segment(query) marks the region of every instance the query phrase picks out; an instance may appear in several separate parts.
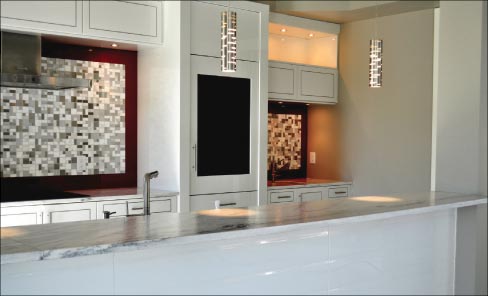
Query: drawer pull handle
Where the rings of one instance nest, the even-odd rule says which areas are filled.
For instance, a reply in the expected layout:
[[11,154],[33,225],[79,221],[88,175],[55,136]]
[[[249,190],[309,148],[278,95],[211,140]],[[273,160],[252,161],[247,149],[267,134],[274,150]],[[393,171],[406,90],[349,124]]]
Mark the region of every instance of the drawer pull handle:
[[219,205],[223,207],[224,206],[234,206],[238,204],[234,202],[232,203],[224,203]]
[[345,194],[348,192],[342,191],[336,191],[335,194]]
[[279,199],[290,198],[292,197],[290,196],[278,196],[277,198]]
[[143,210],[143,207],[134,207],[136,208],[132,208],[132,210]]

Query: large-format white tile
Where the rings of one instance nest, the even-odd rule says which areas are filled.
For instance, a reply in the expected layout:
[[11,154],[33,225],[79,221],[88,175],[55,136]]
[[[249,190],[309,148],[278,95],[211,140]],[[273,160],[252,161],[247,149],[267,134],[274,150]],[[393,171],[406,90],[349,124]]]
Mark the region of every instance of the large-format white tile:
[[330,294],[447,294],[452,293],[454,246],[455,215],[453,209],[434,213],[404,216],[378,221],[340,225],[330,227],[330,252],[331,256],[330,277]]
[[12,264],[1,264],[1,291],[2,295],[25,295],[30,294],[37,295],[41,294],[48,295],[90,295],[113,294],[113,254],[107,254],[103,255],[99,255],[60,259],[28,262]]
[[[244,239],[242,238],[158,248],[115,254],[115,292],[123,294],[141,293],[146,294],[327,294],[328,286],[328,229],[317,229],[313,231],[287,232]],[[138,279],[136,286],[132,280],[136,275]]]

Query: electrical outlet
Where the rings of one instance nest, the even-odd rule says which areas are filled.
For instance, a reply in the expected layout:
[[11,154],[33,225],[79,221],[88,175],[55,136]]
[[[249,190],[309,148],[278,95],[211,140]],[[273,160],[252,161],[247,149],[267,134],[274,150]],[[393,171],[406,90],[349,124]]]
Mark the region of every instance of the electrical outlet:
[[314,152],[310,152],[310,164],[315,164],[316,162],[316,153]]

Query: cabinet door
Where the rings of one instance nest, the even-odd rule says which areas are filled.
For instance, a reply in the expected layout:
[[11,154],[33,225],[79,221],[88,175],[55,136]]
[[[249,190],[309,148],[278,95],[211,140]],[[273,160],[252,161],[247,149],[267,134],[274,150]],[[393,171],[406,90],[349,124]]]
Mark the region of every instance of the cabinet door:
[[296,74],[297,66],[290,64],[273,62],[269,62],[268,83],[268,91],[270,99],[285,100],[296,100],[297,96],[297,79]]
[[259,64],[254,62],[237,61],[237,72],[231,73],[221,73],[220,68],[220,59],[211,57],[191,56],[191,123],[192,157],[190,195],[232,192],[253,191],[257,190],[257,149],[258,129],[257,124],[259,117],[259,81],[258,72]]
[[82,34],[82,1],[7,1],[1,0],[1,21],[2,29],[11,28],[36,32],[39,31],[48,31],[64,33],[73,33]]
[[206,195],[190,196],[190,210],[195,211],[211,209],[215,209],[216,205],[216,201],[218,203],[220,208],[237,208],[248,207],[257,205],[257,192],[242,192],[238,193],[230,193],[220,194]]
[[158,43],[162,43],[162,1],[99,1],[85,0],[83,8],[84,12],[83,33],[88,36],[102,37],[107,39],[122,40],[137,42]]
[[59,205],[46,205],[44,215],[45,213],[44,224],[66,222],[83,221],[96,219],[96,202],[88,202],[86,203],[58,204]]
[[[226,5],[218,5],[196,1],[192,1],[191,6],[191,54],[216,57],[221,57],[220,49],[221,45],[221,12],[227,10],[227,2],[221,2]],[[259,61],[259,54],[260,18],[257,12],[248,11],[231,7],[230,9],[236,12],[237,18],[237,60]]]
[[337,70],[335,69],[316,67],[298,66],[299,87],[298,90],[298,100],[306,102],[321,103],[328,104],[337,103],[337,95],[338,79]]
[[300,189],[298,193],[299,201],[304,202],[309,201],[322,200],[323,193],[321,188],[303,188],[305,189]]
[[8,227],[17,226],[38,224],[42,224],[43,214],[42,207],[38,206],[23,206],[19,207],[1,207],[0,227]]

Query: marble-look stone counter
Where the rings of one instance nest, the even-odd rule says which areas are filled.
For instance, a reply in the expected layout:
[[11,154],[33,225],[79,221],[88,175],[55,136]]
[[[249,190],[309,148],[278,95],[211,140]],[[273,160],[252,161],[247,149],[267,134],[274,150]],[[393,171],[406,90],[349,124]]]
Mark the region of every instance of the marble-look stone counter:
[[268,181],[267,183],[268,189],[284,189],[303,188],[312,187],[331,186],[335,186],[350,185],[353,183],[349,181],[333,180],[325,179],[303,178],[296,179],[289,179],[277,180],[274,182]]
[[314,223],[319,226],[326,226],[336,224],[389,218],[398,216],[432,212],[447,209],[486,204],[487,200],[486,196],[468,195],[440,192],[428,192],[412,194],[401,194],[390,196],[367,196],[297,203],[281,204],[242,209],[231,209],[209,210],[190,213],[154,214],[149,216],[129,217],[106,220],[1,228],[1,264],[30,261],[65,258],[139,249],[160,244],[172,244],[207,241],[237,237],[247,237],[258,234],[264,234],[296,229]]
[[[32,206],[39,205],[62,204],[74,203],[107,201],[121,199],[131,199],[142,198],[143,192],[142,188],[129,187],[127,188],[119,188],[97,189],[75,190],[71,190],[66,192],[80,195],[84,197],[53,199],[33,200],[27,201],[22,201],[2,202],[0,207],[11,207]],[[151,198],[176,196],[180,193],[176,192],[163,190],[151,189]]]

